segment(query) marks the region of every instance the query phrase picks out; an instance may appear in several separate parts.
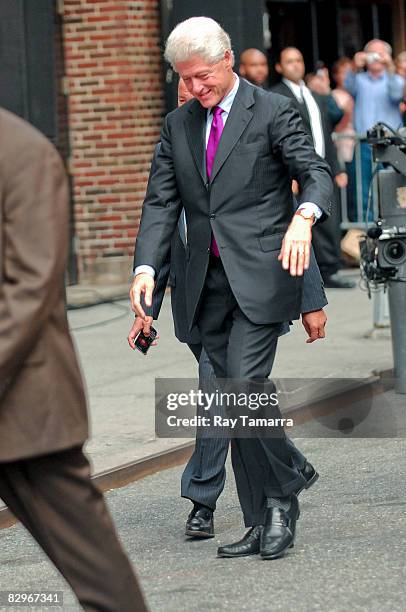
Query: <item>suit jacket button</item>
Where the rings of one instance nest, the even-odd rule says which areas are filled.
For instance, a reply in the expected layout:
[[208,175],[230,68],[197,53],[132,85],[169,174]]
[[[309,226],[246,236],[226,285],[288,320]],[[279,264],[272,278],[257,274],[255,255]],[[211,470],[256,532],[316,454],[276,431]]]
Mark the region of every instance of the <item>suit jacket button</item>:
[[211,220],[214,220],[216,216],[214,213],[212,213],[209,215],[209,219]]

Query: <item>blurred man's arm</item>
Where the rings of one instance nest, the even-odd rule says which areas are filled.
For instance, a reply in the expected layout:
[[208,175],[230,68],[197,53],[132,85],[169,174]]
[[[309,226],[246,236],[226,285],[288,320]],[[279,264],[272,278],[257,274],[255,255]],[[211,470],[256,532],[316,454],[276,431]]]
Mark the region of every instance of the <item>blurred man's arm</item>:
[[68,188],[65,172],[59,155],[50,143],[40,137],[23,139],[22,132],[23,128],[19,128],[15,146],[4,155],[1,170],[3,185],[3,217],[1,225],[4,258],[2,283],[0,289],[0,381],[11,381],[21,365],[40,339],[41,330],[56,302],[63,286],[68,244]]
[[326,104],[329,117],[333,128],[339,123],[344,116],[344,112],[338,105],[334,97],[330,94],[326,94]]
[[349,94],[354,98],[356,97],[357,93],[357,86],[356,73],[352,70],[351,69],[346,72],[344,83],[344,87]]
[[404,98],[405,86],[405,80],[400,75],[396,74],[388,74],[388,94],[392,102],[396,103],[400,103]]

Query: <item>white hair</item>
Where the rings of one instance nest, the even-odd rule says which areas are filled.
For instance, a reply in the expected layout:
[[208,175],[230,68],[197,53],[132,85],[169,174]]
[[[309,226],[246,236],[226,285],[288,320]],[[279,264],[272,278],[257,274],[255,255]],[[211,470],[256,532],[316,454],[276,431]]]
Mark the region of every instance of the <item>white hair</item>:
[[384,45],[385,45],[387,52],[390,55],[392,55],[392,48],[390,44],[385,41],[376,38],[371,40],[365,45],[364,50],[366,52],[368,52],[368,50],[371,45],[375,43],[380,43]]
[[199,56],[209,64],[214,64],[223,59],[224,55],[227,50],[231,51],[231,44],[230,37],[216,21],[210,18],[204,17],[193,17],[180,23],[173,29],[166,42],[165,54],[165,58],[172,66],[176,71],[176,64],[179,62],[187,61],[194,56]]

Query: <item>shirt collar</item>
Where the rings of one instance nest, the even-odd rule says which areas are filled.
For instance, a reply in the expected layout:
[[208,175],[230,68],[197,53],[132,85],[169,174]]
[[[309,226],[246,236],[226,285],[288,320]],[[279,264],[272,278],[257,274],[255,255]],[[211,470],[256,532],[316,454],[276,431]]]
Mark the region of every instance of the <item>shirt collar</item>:
[[283,78],[282,80],[291,90],[297,98],[301,99],[302,97],[302,90],[305,86],[305,85],[304,81],[301,81],[300,84],[295,83],[289,79]]
[[[223,112],[229,114],[236,95],[239,87],[240,80],[237,74],[233,73],[235,77],[235,82],[230,92],[221,100],[217,106],[220,106]],[[208,116],[212,109],[208,109]]]

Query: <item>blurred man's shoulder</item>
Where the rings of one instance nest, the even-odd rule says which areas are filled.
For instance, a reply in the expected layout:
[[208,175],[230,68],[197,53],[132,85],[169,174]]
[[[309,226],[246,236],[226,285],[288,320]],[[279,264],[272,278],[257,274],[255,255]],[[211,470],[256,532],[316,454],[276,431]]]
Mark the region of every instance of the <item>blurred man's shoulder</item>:
[[37,146],[43,148],[54,148],[51,142],[35,127],[17,115],[1,107],[0,108],[0,130],[2,137],[1,142],[4,147],[12,147],[27,146],[28,143],[31,146]]
[[253,86],[255,89],[255,94],[257,98],[260,102],[273,108],[281,106],[291,106],[292,104],[290,98],[282,92],[277,89],[266,89]]

